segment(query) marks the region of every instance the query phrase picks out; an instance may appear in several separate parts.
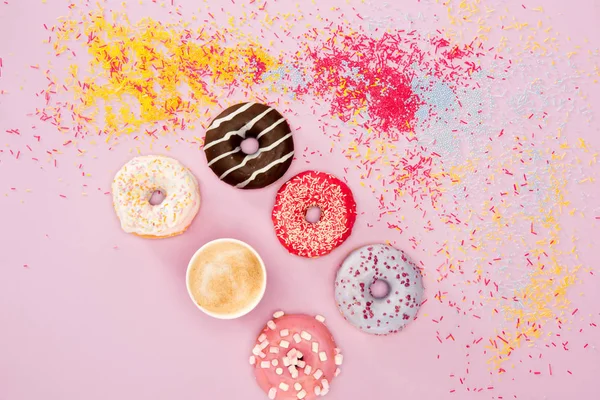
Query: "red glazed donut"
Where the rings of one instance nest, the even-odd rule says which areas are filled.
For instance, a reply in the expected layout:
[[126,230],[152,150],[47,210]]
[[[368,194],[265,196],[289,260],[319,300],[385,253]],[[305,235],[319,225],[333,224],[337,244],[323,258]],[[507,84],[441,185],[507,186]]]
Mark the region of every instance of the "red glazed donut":
[[324,396],[329,392],[330,384],[334,377],[339,374],[343,358],[329,330],[324,324],[324,318],[320,316],[313,317],[306,315],[285,315],[281,310],[273,315],[274,319],[269,321],[260,334],[256,341],[249,360],[254,369],[255,376],[258,384],[271,400],[312,400],[319,396]]
[[[319,257],[327,254],[344,242],[350,236],[356,217],[356,204],[351,191],[346,184],[334,176],[327,173],[314,171],[305,171],[292,178],[281,187],[277,194],[272,216],[275,232],[280,242],[290,253],[305,257]],[[313,205],[321,209],[321,218],[315,223],[306,221],[306,213]]]

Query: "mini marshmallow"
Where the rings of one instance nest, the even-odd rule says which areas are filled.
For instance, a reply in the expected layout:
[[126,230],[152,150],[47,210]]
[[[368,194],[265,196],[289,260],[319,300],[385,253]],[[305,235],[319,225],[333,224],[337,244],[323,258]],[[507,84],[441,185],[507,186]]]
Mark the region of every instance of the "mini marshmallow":
[[272,400],[276,398],[277,389],[273,387],[273,388],[270,389],[268,393],[268,398]]
[[259,343],[265,341],[266,337],[267,338],[266,334],[262,333],[258,338],[258,341]]
[[282,381],[279,385],[279,389],[281,389],[283,391],[287,391],[289,389],[289,385],[283,382]]
[[310,374],[312,370],[312,366],[308,365],[306,365],[304,369],[304,372],[307,376],[310,375]]
[[297,397],[298,399],[302,399],[307,396],[305,395],[307,394],[305,390],[300,390],[302,391],[298,392]]
[[306,362],[302,360],[298,360],[300,361],[297,361],[297,366],[300,368],[304,368],[306,364]]
[[263,361],[260,363],[260,367],[263,368],[270,368],[271,364],[269,361]]
[[338,354],[334,356],[335,364],[335,365],[339,366],[342,365],[343,360],[343,356],[342,354]]
[[323,372],[319,369],[317,369],[313,375],[314,378],[318,380],[319,379],[323,376]]
[[289,342],[285,340],[281,340],[279,344],[279,347],[286,348],[286,349],[289,348]]
[[292,348],[292,349],[288,351],[287,356],[287,357],[292,358],[296,355],[297,351],[295,348]]
[[254,356],[250,356],[249,361],[250,364],[253,365],[256,363],[256,357],[253,355]]
[[319,357],[320,361],[322,361],[323,362],[328,360],[326,352],[322,351],[320,352],[319,353]]
[[314,389],[314,391],[315,395],[319,396],[321,393],[321,388],[319,386],[315,386]]
[[327,390],[328,392],[329,387],[329,383],[327,379],[322,379],[321,382],[323,389],[323,390]]
[[334,377],[337,377],[341,372],[340,368],[336,368],[334,375]]
[[270,343],[266,340],[262,341],[258,346],[260,349],[261,350],[262,350],[268,346],[269,344]]
[[301,334],[301,338],[305,340],[310,341],[312,337],[313,336],[309,333],[305,331],[302,331]]
[[264,352],[260,351],[258,355],[260,358],[265,358],[266,356],[266,354]]
[[276,328],[276,323],[271,320],[270,319],[267,323],[267,327],[272,330],[275,330]]
[[282,375],[283,373],[283,369],[281,368],[277,368],[275,372],[276,372],[277,375]]
[[292,378],[294,379],[298,378],[298,371],[295,367],[295,366],[292,365],[288,367],[288,371],[289,371]]
[[302,385],[300,383],[296,382],[295,384],[294,382],[294,388],[297,392],[298,391],[302,390]]
[[319,343],[317,342],[312,342],[312,350],[314,353],[318,353],[319,351]]
[[280,334],[280,337],[287,337],[289,335],[289,331],[288,329],[284,329],[282,330],[281,330],[279,334]]
[[279,361],[277,359],[273,359],[271,362],[272,365],[276,367],[277,366],[278,366]]
[[262,349],[258,346],[260,345],[256,345],[252,350],[252,354],[256,356],[258,356]]
[[269,352],[272,353],[276,354],[279,353],[279,347],[276,347],[272,346],[269,348]]
[[287,367],[291,365],[291,360],[287,357],[283,357],[282,362],[283,360],[283,364],[286,368]]
[[297,358],[301,358],[303,357],[303,353],[299,351],[296,352],[296,356]]
[[324,317],[320,315],[316,315],[315,318],[318,321],[322,323],[326,322],[325,321],[325,318]]
[[284,312],[282,311],[278,311],[273,314],[273,318],[279,318],[283,316],[284,314]]
[[301,336],[297,333],[293,335],[293,338],[296,343],[300,343],[301,341]]

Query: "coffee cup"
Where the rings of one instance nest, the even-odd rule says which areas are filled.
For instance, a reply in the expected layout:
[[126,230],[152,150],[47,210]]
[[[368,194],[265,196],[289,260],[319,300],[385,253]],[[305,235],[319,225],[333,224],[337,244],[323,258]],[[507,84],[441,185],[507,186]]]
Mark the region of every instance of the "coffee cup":
[[263,261],[255,249],[246,243],[236,239],[222,238],[207,243],[198,249],[189,262],[186,274],[186,285],[189,296],[199,309],[208,315],[220,319],[233,319],[238,318],[252,311],[260,303],[266,288],[266,269]]

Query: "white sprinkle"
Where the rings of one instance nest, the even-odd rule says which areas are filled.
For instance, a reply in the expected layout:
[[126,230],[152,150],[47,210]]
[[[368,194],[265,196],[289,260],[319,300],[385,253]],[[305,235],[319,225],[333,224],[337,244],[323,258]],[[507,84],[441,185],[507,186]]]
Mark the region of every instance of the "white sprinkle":
[[277,389],[273,387],[273,388],[270,389],[268,395],[269,399],[273,400],[274,399],[276,398]]
[[301,334],[301,338],[306,340],[309,341],[311,340],[312,336],[311,334],[305,331],[302,331]]
[[315,394],[318,396],[319,396],[321,392],[321,388],[319,386],[315,386],[314,389]]
[[319,351],[319,343],[317,342],[312,342],[312,350],[314,353],[318,353]]
[[338,354],[334,356],[335,364],[335,365],[339,366],[342,365],[343,360],[343,356],[342,354]]
[[269,361],[262,361],[260,365],[261,368],[270,368],[271,364]]
[[279,361],[277,359],[273,359],[271,362],[272,365],[276,367],[278,365]]
[[276,372],[277,375],[282,375],[283,373],[283,369],[281,368],[277,368],[275,372]]
[[297,362],[297,366],[300,368],[304,368],[306,364],[306,362],[302,360],[300,360]]
[[283,316],[284,314],[284,312],[282,311],[278,311],[273,314],[273,318],[279,318]]
[[272,330],[275,330],[276,328],[276,323],[271,320],[270,319],[267,323],[267,327]]
[[249,361],[250,365],[254,365],[256,363],[256,359],[254,355],[252,356],[250,356]]
[[283,382],[282,381],[279,385],[279,389],[281,389],[283,391],[287,391],[289,389],[289,385]]
[[281,340],[279,344],[280,347],[285,348],[289,348],[289,342],[285,340]]
[[293,336],[293,338],[296,343],[300,343],[301,342],[301,338],[299,334],[297,333],[296,332]]
[[294,388],[297,392],[298,391],[302,390],[302,385],[300,383],[296,382],[295,384],[294,382]]
[[289,358],[287,357],[283,357],[282,362],[283,360],[283,364],[286,368],[287,367],[291,365],[291,362]]
[[326,352],[322,351],[320,352],[319,353],[319,357],[320,361],[322,361],[323,362],[328,360]]
[[279,353],[279,347],[276,347],[272,346],[269,348],[269,352],[271,353],[275,353],[275,354]]
[[308,365],[306,365],[304,369],[304,373],[307,375],[311,375],[310,374],[312,370],[312,366]]
[[305,390],[300,390],[302,391],[298,392],[297,397],[298,399],[302,399],[307,396],[305,395],[307,394]]
[[258,341],[259,343],[265,341],[266,337],[267,338],[266,334],[262,333],[258,338]]
[[288,329],[284,329],[280,331],[280,337],[287,337],[289,335],[289,331]]
[[318,321],[322,323],[326,322],[325,321],[325,318],[324,317],[320,315],[316,315],[315,318]]
[[323,376],[323,372],[319,369],[317,369],[313,375],[314,378],[318,380],[319,379]]
[[334,375],[334,377],[337,377],[341,372],[340,368],[336,368]]

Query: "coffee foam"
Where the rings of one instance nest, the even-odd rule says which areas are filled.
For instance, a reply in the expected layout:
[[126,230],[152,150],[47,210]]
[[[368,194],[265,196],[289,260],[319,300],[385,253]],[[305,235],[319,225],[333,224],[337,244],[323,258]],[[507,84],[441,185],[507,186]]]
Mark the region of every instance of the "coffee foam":
[[191,292],[196,302],[199,306],[212,313],[221,315],[236,314],[251,305],[261,293],[264,283],[264,274],[261,262],[251,250],[242,244],[231,242],[217,242],[206,247],[196,256],[188,275],[188,284]]

